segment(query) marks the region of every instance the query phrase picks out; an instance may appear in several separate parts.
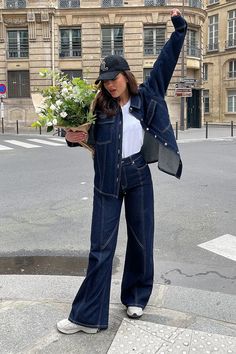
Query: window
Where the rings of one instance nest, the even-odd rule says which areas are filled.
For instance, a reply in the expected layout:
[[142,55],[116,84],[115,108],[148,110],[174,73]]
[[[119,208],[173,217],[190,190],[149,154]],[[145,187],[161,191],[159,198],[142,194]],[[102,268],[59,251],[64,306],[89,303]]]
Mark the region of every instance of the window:
[[60,0],[59,3],[59,7],[62,8],[79,8],[80,6],[80,0]]
[[229,78],[236,78],[236,60],[233,60],[229,62]]
[[200,58],[200,49],[198,43],[198,38],[197,40],[198,33],[197,31],[189,29],[187,32],[187,55]]
[[165,27],[144,27],[144,55],[158,55],[160,52],[162,48],[165,43]]
[[214,15],[209,17],[208,34],[208,50],[211,51],[218,50],[218,25],[219,27],[218,20],[218,15]]
[[28,30],[9,30],[7,31],[8,37],[8,58],[27,58],[29,54],[28,37]]
[[209,5],[217,3],[219,3],[219,0],[209,0]]
[[81,57],[81,29],[79,28],[74,28],[70,29],[61,29],[60,32],[60,58],[69,57]]
[[144,68],[143,71],[143,81],[147,80],[150,75],[150,73],[152,69],[153,68]]
[[236,47],[236,10],[233,10],[228,12],[228,39],[227,48]]
[[63,74],[67,75],[68,79],[72,80],[74,78],[82,78],[82,70],[60,70],[64,73]]
[[123,0],[102,0],[102,7],[119,7],[123,6]]
[[208,113],[210,112],[209,105],[209,90],[203,90],[203,95],[204,109],[204,113]]
[[228,112],[231,113],[236,113],[236,90],[232,90],[228,91]]
[[8,71],[8,97],[11,98],[17,98],[30,97],[30,84],[29,71]]
[[25,8],[26,6],[26,0],[6,0],[6,8]]
[[206,81],[208,80],[208,64],[203,64],[203,80]]
[[202,0],[189,0],[189,5],[190,7],[199,8],[203,8],[203,5]]
[[102,27],[102,57],[112,54],[121,55],[123,55],[123,28],[120,26],[117,26],[113,27]]
[[164,6],[166,4],[166,0],[145,0],[145,6]]

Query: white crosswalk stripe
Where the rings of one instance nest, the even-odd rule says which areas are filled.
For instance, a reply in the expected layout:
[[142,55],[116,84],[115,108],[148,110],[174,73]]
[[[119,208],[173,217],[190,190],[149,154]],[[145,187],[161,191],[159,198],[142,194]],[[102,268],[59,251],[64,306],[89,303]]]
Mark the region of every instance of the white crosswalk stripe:
[[7,143],[15,145],[29,149],[32,148],[36,148],[40,147],[39,145],[31,144],[16,140],[5,140],[6,143],[7,141]]
[[58,141],[65,144],[66,143],[65,139],[57,138],[54,137],[49,139],[53,141]]
[[[36,148],[40,148],[46,145],[49,146],[54,147],[65,146],[66,144],[65,140],[63,138],[57,137],[47,137],[47,139],[28,138],[27,140],[25,137],[24,142],[22,137],[20,138],[19,136],[19,140],[17,139],[13,139],[3,140],[3,142],[7,144],[6,145],[0,144],[0,151],[14,150],[14,149],[18,148],[16,147],[30,149]],[[14,147],[11,146],[13,145]]]
[[0,150],[12,150],[14,149],[3,145],[0,145]]
[[38,143],[52,146],[64,146],[64,144],[62,143],[58,143],[50,141],[48,141],[41,139],[27,139],[27,140]]

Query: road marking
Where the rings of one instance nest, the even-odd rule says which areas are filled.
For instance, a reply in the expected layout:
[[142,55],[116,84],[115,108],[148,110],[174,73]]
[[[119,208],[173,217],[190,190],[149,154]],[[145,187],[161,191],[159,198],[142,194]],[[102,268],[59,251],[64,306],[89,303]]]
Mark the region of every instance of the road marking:
[[41,146],[27,143],[21,141],[13,140],[5,140],[5,142],[15,145],[26,148],[30,149],[31,148],[36,148]]
[[229,259],[236,261],[236,236],[230,235],[231,234],[226,234],[219,237],[206,242],[198,245],[198,246],[207,250],[211,252],[213,252]]
[[27,140],[38,143],[52,146],[64,146],[64,144],[62,143],[59,144],[59,143],[48,141],[40,139],[27,139]]
[[1,145],[0,146],[0,150],[12,150],[13,148],[8,147]]
[[58,141],[65,144],[66,143],[65,139],[61,138],[63,139],[59,138],[58,138],[52,137],[54,138],[49,138],[49,139],[54,141]]

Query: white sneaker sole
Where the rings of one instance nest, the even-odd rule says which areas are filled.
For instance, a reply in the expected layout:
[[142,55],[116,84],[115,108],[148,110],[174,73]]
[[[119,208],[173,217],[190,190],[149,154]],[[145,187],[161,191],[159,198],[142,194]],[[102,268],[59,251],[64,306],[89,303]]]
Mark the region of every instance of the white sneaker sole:
[[99,330],[98,328],[94,328],[88,327],[78,325],[77,324],[75,328],[67,329],[66,329],[62,327],[58,324],[57,323],[57,327],[58,331],[59,331],[64,334],[73,334],[79,332],[83,332],[89,334],[94,334],[98,332]]
[[127,316],[130,318],[134,319],[138,319],[142,317],[143,313],[142,309],[141,312],[139,308],[137,311],[137,314],[135,310],[130,311],[129,307],[128,309],[127,307]]

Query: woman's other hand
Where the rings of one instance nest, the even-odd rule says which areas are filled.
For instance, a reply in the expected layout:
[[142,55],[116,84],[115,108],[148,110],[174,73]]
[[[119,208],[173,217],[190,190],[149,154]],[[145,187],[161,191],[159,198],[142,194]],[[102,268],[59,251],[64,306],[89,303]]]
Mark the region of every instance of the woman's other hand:
[[80,131],[73,131],[69,129],[66,131],[65,139],[70,142],[73,143],[77,143],[84,142],[86,143],[88,139],[88,134],[86,132]]
[[177,16],[181,16],[181,13],[179,9],[175,8],[173,10],[172,8],[170,15],[171,13],[171,17]]

